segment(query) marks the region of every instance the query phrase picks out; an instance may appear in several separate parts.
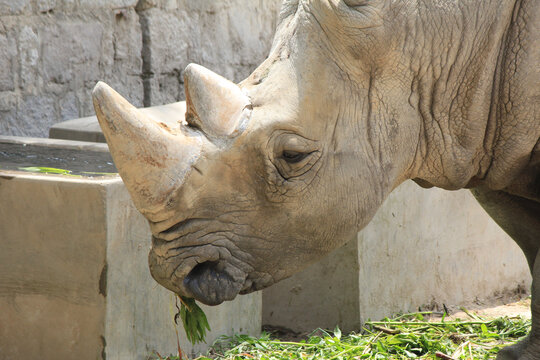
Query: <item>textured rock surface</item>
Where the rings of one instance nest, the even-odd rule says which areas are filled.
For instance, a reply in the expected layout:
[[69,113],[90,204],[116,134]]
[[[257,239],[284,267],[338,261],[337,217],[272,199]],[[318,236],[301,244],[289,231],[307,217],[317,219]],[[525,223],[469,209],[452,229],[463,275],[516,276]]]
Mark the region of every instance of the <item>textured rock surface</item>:
[[197,62],[235,81],[240,81],[263,60],[268,53],[281,0],[228,0],[224,1],[146,0],[0,0],[0,120],[0,134],[46,137],[50,126],[61,121],[95,114],[91,102],[90,91],[98,80],[106,81],[136,106],[160,105],[184,99],[182,71],[189,62]]

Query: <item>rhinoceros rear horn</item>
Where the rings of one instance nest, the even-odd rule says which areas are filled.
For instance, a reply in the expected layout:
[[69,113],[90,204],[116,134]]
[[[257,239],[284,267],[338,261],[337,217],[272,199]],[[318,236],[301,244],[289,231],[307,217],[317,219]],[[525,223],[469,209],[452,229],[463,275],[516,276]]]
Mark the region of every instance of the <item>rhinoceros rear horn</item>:
[[186,117],[187,122],[200,128],[211,137],[234,137],[239,133],[251,114],[251,104],[248,96],[244,94],[239,86],[209,70],[199,65],[193,64],[189,64],[184,71],[184,83],[186,95],[186,104],[187,108]]
[[200,140],[185,135],[181,132],[171,133],[168,129],[141,112],[105,83],[99,82],[93,90],[93,102],[98,119],[108,144],[111,154],[121,176],[138,210],[155,222],[165,208],[169,199],[175,190],[181,187],[184,179],[192,164],[199,155],[201,147]]

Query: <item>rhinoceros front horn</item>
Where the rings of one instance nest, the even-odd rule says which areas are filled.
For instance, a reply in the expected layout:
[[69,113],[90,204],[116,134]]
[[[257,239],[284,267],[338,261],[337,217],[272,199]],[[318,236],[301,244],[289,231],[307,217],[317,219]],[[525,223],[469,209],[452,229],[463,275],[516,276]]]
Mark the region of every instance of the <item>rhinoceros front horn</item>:
[[180,131],[173,133],[137,109],[110,87],[102,82],[98,82],[93,91],[93,100],[96,114],[110,149],[111,154],[121,176],[138,210],[153,221],[160,221],[169,199],[175,190],[181,187],[183,181],[193,162],[197,159],[201,149],[200,139],[186,136]]
[[234,137],[242,130],[250,116],[252,107],[250,100],[242,91],[240,87],[232,82],[199,65],[193,64],[189,64],[184,71],[184,84],[186,95],[186,119],[188,123],[200,128],[204,133],[210,137],[219,138],[227,138]]

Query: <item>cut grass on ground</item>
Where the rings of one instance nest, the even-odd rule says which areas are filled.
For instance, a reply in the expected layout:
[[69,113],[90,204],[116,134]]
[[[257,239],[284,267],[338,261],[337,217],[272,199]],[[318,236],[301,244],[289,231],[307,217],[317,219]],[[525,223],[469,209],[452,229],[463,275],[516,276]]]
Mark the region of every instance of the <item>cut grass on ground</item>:
[[[485,319],[472,314],[470,320],[445,320],[444,317],[438,321],[427,320],[428,312],[401,315],[394,318],[367,322],[361,334],[342,335],[339,328],[332,332],[317,330],[305,339],[297,342],[281,341],[264,332],[259,338],[242,335],[223,338],[217,341],[208,355],[197,358],[199,360],[213,359],[226,360],[259,359],[277,360],[286,359],[323,359],[327,360],[350,359],[469,359],[494,359],[499,349],[524,337],[530,329],[530,320],[519,317],[504,317],[493,319]],[[178,357],[157,357],[161,359],[178,360]]]

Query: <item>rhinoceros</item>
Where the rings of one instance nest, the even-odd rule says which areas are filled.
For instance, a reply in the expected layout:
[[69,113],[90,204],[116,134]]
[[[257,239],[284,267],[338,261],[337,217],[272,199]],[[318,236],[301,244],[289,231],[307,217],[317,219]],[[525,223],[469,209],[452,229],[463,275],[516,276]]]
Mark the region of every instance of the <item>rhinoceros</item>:
[[411,178],[424,188],[434,186],[449,190],[469,188],[493,218],[522,247],[533,275],[532,298],[532,331],[527,339],[500,352],[497,359],[540,359],[540,260],[540,149],[540,1],[529,0],[288,0],[283,3],[273,44],[268,58],[246,79],[237,85],[201,66],[190,63],[184,71],[187,111],[178,128],[170,128],[144,115],[104,83],[98,83],[93,92],[95,109],[117,167],[138,210],[148,219],[153,237],[148,266],[155,280],[176,293],[213,305],[269,286],[289,276],[333,250],[366,225],[390,192],[402,182]]

